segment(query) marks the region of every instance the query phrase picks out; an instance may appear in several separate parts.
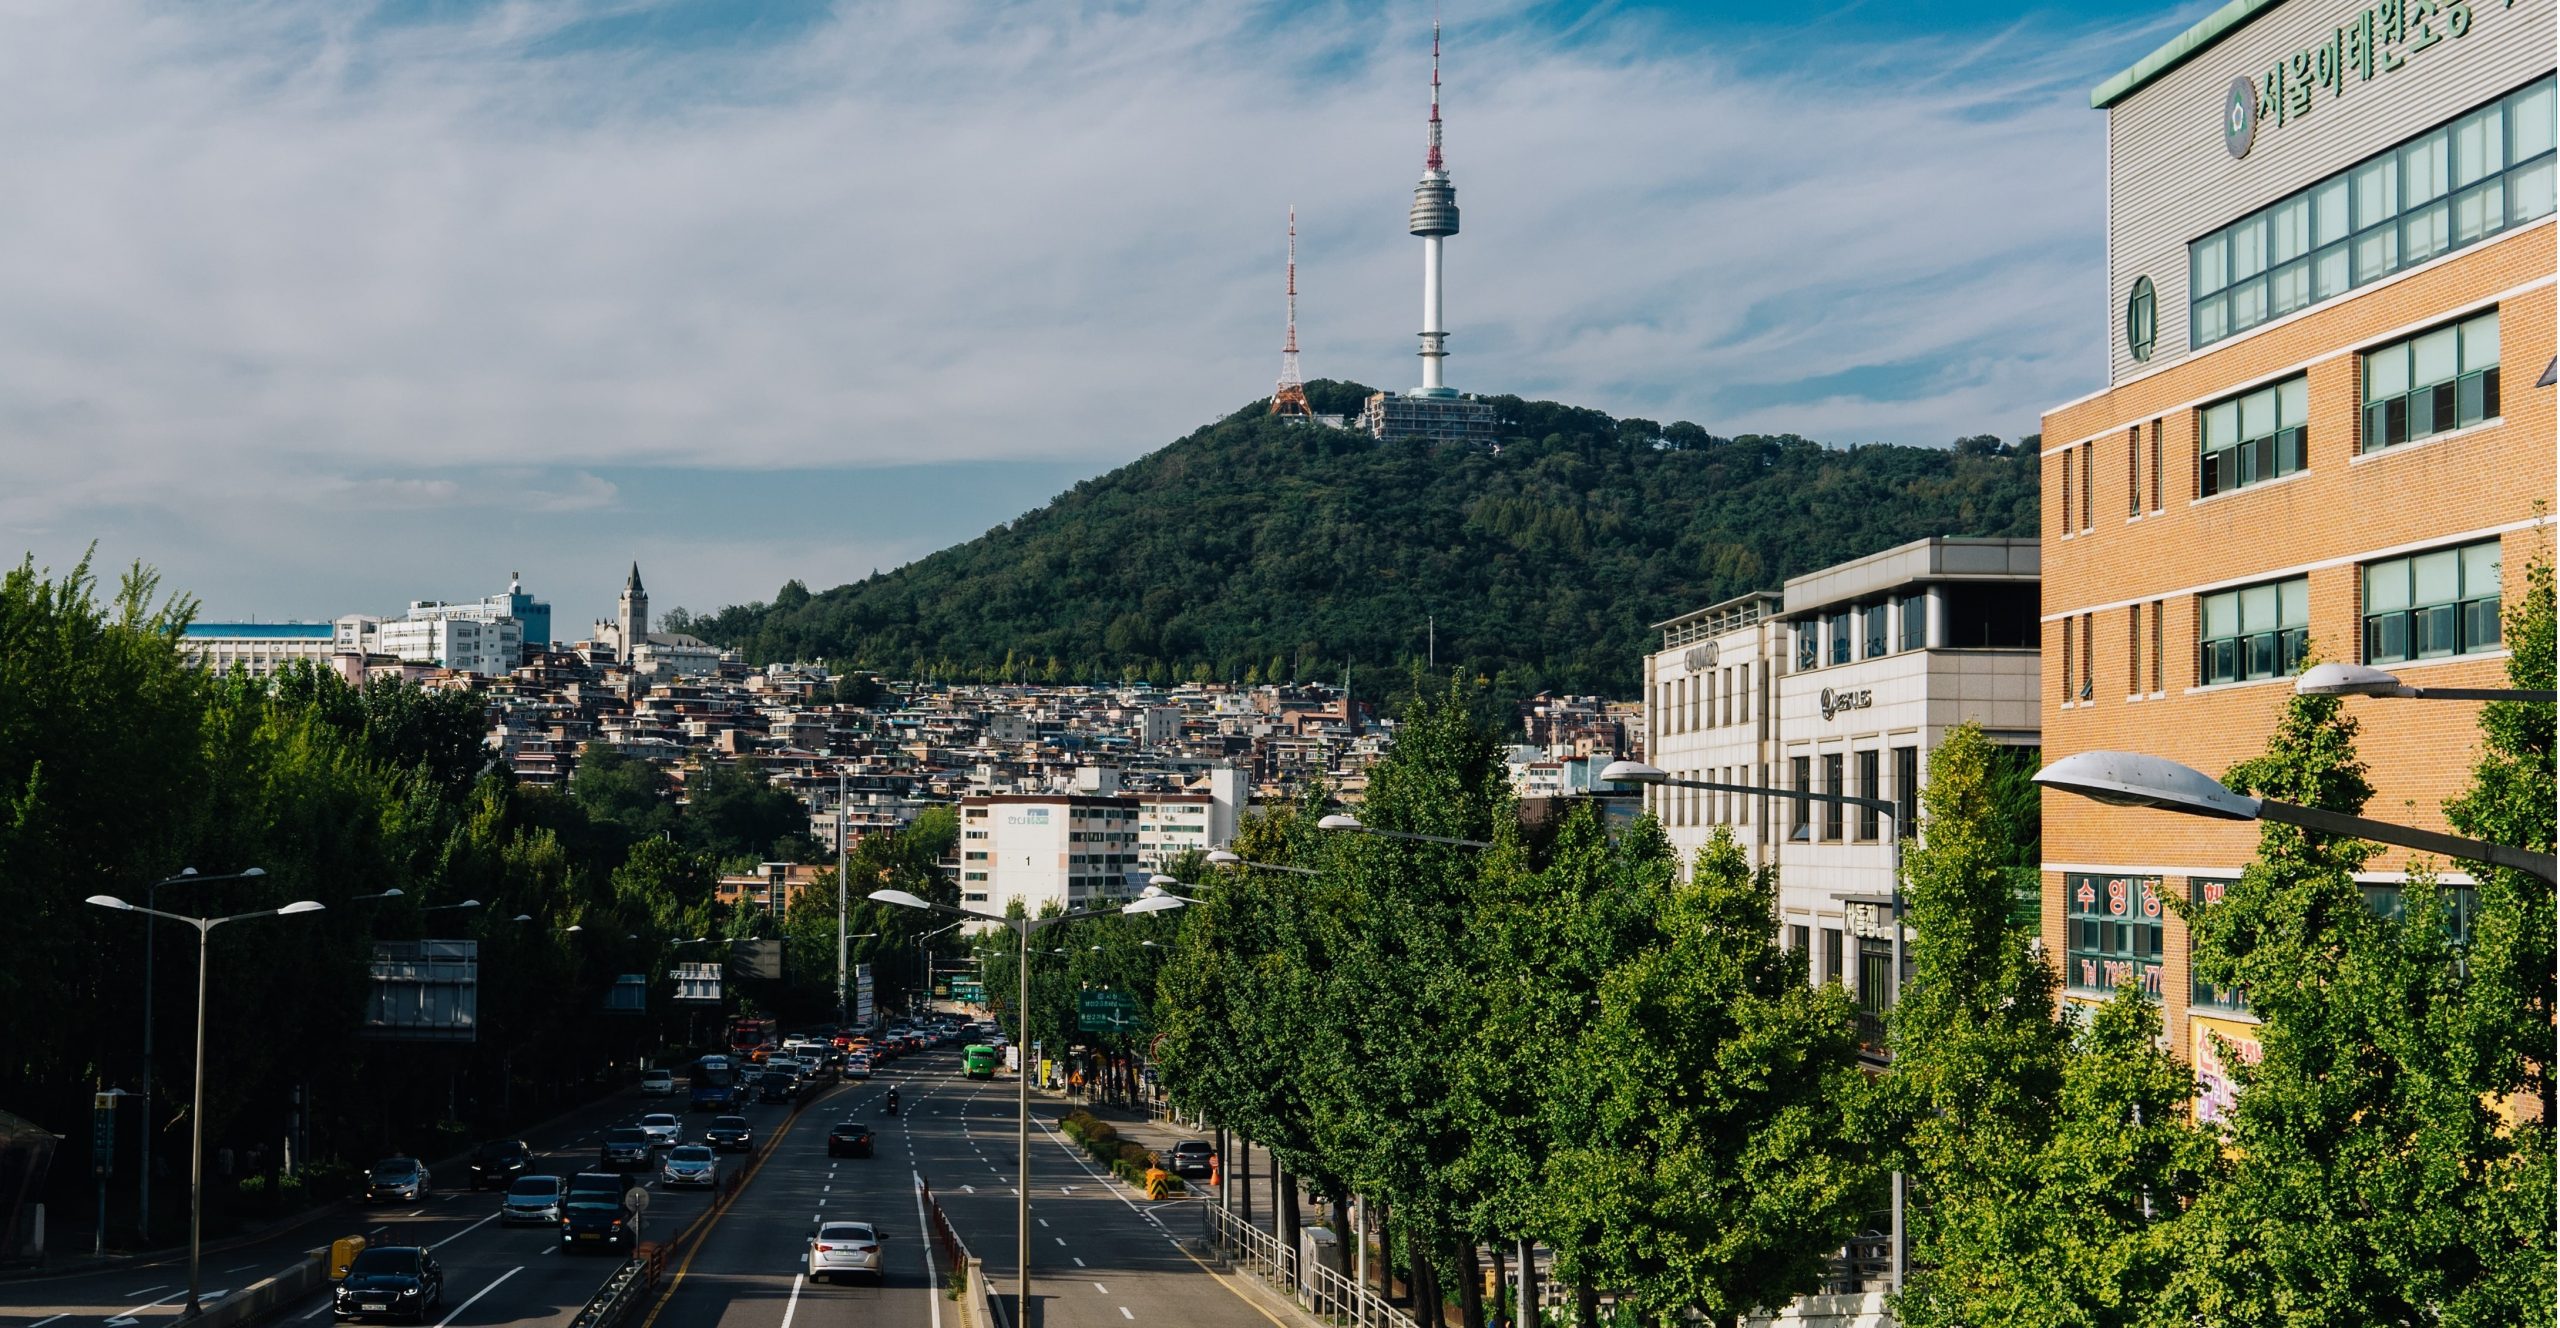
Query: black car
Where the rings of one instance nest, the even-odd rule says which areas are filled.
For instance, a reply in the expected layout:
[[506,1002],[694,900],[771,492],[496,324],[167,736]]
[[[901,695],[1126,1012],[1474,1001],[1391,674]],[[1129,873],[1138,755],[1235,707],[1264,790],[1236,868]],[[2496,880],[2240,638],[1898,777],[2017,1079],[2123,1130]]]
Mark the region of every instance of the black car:
[[332,1305],[336,1320],[401,1317],[422,1323],[443,1303],[444,1288],[441,1267],[428,1251],[418,1246],[385,1246],[367,1248],[355,1256],[345,1277],[335,1291]]
[[758,1096],[761,1103],[780,1104],[790,1102],[796,1094],[798,1085],[794,1076],[787,1072],[779,1071],[767,1071],[758,1078]]
[[1206,1140],[1187,1139],[1179,1141],[1173,1146],[1168,1159],[1168,1169],[1178,1176],[1207,1178],[1212,1172],[1213,1148]]
[[869,1126],[857,1120],[845,1120],[836,1125],[829,1134],[827,1146],[829,1157],[849,1156],[856,1157],[872,1157],[874,1150],[874,1135]]
[[606,1132],[600,1152],[600,1165],[605,1169],[618,1171],[645,1170],[655,1161],[650,1135],[637,1127],[615,1127]]
[[717,1151],[747,1152],[752,1149],[754,1134],[751,1126],[744,1116],[724,1115],[716,1118],[711,1127],[704,1132],[703,1140]]
[[570,1179],[560,1222],[561,1247],[567,1249],[598,1248],[627,1250],[639,1242],[643,1215],[628,1205],[628,1196],[636,1183],[616,1173],[579,1173]]
[[519,1176],[525,1173],[531,1161],[531,1153],[526,1143],[520,1140],[493,1140],[480,1145],[469,1160],[468,1169],[471,1189],[475,1191],[485,1188],[505,1189]]

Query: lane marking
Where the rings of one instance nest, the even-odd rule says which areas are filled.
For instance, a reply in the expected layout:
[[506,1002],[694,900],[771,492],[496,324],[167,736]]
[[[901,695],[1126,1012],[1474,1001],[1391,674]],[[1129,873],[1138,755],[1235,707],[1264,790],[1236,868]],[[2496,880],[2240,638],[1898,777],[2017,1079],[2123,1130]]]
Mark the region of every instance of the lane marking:
[[523,1270],[523,1266],[519,1265],[502,1274],[438,1322],[435,1328],[445,1328],[480,1299],[517,1273]]
[[416,1210],[404,1215],[406,1217],[415,1218],[423,1215],[427,1210],[423,1209]]
[[1066,1243],[1062,1237],[1053,1237],[1054,1242],[1061,1247],[1065,1247]]
[[332,1298],[324,1296],[322,1303],[314,1309],[300,1316],[300,1320],[307,1321],[333,1308]]
[[1097,1281],[1092,1283],[1098,1293],[1109,1295],[1108,1290],[1105,1285]]
[[1134,1320],[1134,1315],[1126,1306],[1120,1306],[1119,1311],[1125,1319]]
[[51,1316],[45,1319],[35,1321],[29,1328],[41,1328],[45,1325],[70,1316],[67,1312]]
[[496,1219],[500,1214],[492,1213],[458,1232],[439,1241],[431,1243],[427,1248],[435,1249],[460,1238]]
[[234,1267],[224,1270],[225,1275],[234,1274],[258,1266],[253,1263]]
[[158,1284],[127,1293],[128,1297],[146,1294],[156,1291],[164,1290],[175,1284]]
[[1081,1268],[1086,1266],[1085,1261],[1078,1257],[1071,1256],[1076,1265]]
[[791,1294],[786,1306],[786,1310],[781,1322],[781,1328],[789,1328],[796,1313],[796,1307],[805,1278],[805,1274],[795,1273]]
[[123,1318],[130,1318],[138,1316],[140,1310],[155,1307],[173,1300],[178,1299],[187,1293],[181,1290],[151,1302],[129,1308],[116,1317]]

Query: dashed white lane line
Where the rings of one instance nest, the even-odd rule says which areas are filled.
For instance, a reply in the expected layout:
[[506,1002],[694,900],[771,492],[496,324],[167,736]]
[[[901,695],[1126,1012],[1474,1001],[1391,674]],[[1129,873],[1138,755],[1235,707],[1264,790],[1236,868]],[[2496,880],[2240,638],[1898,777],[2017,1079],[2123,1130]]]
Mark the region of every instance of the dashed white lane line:
[[437,1323],[436,1328],[445,1328],[480,1299],[517,1273],[523,1270],[521,1264],[501,1275]]
[[436,1249],[461,1237],[496,1219],[500,1214],[492,1213],[458,1232],[439,1241],[430,1244],[427,1248]]
[[253,1263],[234,1267],[223,1270],[226,1275],[241,1272],[257,1266]]
[[300,1316],[300,1320],[307,1321],[334,1308],[332,1299],[324,1296],[322,1303],[316,1308]]
[[789,1328],[796,1311],[796,1307],[805,1278],[805,1274],[795,1274],[790,1297],[781,1324],[781,1328]]
[[69,1317],[69,1313],[60,1313],[44,1319],[35,1321],[29,1328],[43,1328],[43,1325],[52,1323],[58,1320]]
[[1046,1219],[1036,1219],[1043,1228],[1048,1228],[1050,1225]]
[[1085,1261],[1078,1257],[1071,1256],[1075,1264],[1080,1268],[1086,1266]]
[[167,1289],[173,1284],[155,1284],[154,1286],[143,1288],[127,1293],[129,1298]]
[[1107,1287],[1103,1284],[1097,1281],[1092,1283],[1098,1293],[1109,1295]]
[[422,1208],[404,1215],[412,1218],[422,1216],[426,1210]]
[[1062,1237],[1053,1237],[1055,1243],[1061,1247],[1065,1247],[1066,1243]]
[[178,1299],[186,1294],[184,1291],[176,1291],[157,1300],[132,1307],[113,1317],[126,1318],[138,1316],[139,1309],[150,1308]]
[[1134,1320],[1134,1315],[1126,1306],[1120,1306],[1119,1311],[1125,1319]]

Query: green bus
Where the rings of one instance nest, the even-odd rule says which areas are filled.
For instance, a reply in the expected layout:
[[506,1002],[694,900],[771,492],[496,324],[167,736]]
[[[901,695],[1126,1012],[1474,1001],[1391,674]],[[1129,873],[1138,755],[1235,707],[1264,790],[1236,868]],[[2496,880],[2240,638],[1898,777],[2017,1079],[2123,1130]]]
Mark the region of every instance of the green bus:
[[982,1044],[966,1046],[963,1051],[963,1068],[965,1076],[972,1079],[993,1080],[1001,1058],[996,1048]]

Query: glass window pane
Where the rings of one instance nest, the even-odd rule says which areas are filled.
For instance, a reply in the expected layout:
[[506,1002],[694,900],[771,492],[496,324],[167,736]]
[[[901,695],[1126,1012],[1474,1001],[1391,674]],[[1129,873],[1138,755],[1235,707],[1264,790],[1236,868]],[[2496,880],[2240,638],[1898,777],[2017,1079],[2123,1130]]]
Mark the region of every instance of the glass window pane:
[[2396,270],[2398,259],[2398,227],[2387,224],[2372,231],[2361,234],[2353,241],[2353,280],[2359,284],[2371,282]]
[[2229,330],[2227,303],[2225,297],[2215,296],[2195,304],[2192,314],[2194,323],[2193,338],[2197,345],[2207,344],[2226,336]]
[[2208,408],[2204,413],[2204,449],[2210,451],[2228,446],[2238,440],[2238,402],[2227,401]]
[[2307,598],[2308,594],[2308,579],[2293,579],[2277,585],[2280,604],[2280,625],[2289,628],[2308,626]]
[[2493,311],[2487,315],[2470,320],[2460,326],[2460,355],[2462,372],[2484,370],[2498,363],[2499,343],[2498,315]]
[[2365,356],[2365,396],[2368,401],[2378,400],[2404,393],[2409,387],[2406,346],[2395,345]]
[[2412,343],[2412,379],[2415,384],[2422,386],[2439,382],[2452,377],[2458,372],[2457,329],[2448,327],[2421,336]]
[[2537,163],[2512,172],[2506,177],[2505,192],[2509,226],[2550,214],[2554,208],[2555,164],[2549,156]]
[[2278,203],[2270,212],[2271,238],[2271,261],[2279,263],[2303,256],[2310,249],[2310,204],[2307,194]]
[[2222,288],[2228,281],[2227,252],[2227,235],[2219,233],[2193,245],[2191,256],[2191,279],[2193,292],[2198,295],[2209,294]]
[[2357,169],[2351,179],[2353,206],[2353,224],[2359,230],[2397,216],[2398,206],[2396,158],[2387,156]]
[[2281,315],[2303,307],[2310,302],[2310,284],[2309,263],[2308,259],[2298,259],[2280,267],[2269,277],[2270,287],[2269,305],[2271,315]]
[[2507,159],[2512,162],[2520,162],[2553,150],[2555,131],[2554,102],[2555,84],[2547,79],[2537,86],[2518,93],[2506,103],[2509,152]]
[[2259,274],[2266,268],[2266,249],[2265,218],[2261,216],[2247,219],[2234,225],[2231,230],[2231,277],[2236,280]]
[[2448,206],[2438,203],[2421,208],[2406,215],[2401,226],[2401,262],[2405,265],[2413,265],[2441,253],[2449,244],[2450,220]]
[[2429,134],[2403,148],[2399,154],[2401,187],[2404,204],[2422,202],[2442,195],[2447,190],[2447,165],[2444,135],[2440,132]]
[[2272,391],[2263,390],[2251,393],[2237,401],[2240,410],[2239,437],[2253,439],[2271,434],[2275,428],[2276,394]]
[[2206,597],[2204,602],[2205,618],[2204,634],[2208,639],[2235,636],[2239,630],[2238,595],[2230,591]]
[[2325,245],[2343,238],[2350,228],[2347,204],[2347,180],[2342,176],[2316,188],[2310,194],[2311,214],[2311,240],[2314,245]]
[[2365,609],[2368,614],[2406,608],[2409,603],[2409,573],[2407,560],[2394,560],[2367,567],[2365,574]]
[[2493,105],[2460,120],[2451,128],[2450,184],[2456,188],[2472,183],[2501,168],[2503,164],[2503,134],[2497,107]]
[[2320,251],[2313,260],[2312,283],[2314,299],[2326,299],[2347,291],[2349,284],[2349,263],[2347,247],[2343,244],[2337,244]]
[[2241,631],[2249,633],[2268,632],[2278,625],[2278,607],[2277,588],[2271,585],[2247,587],[2239,592]]
[[2307,416],[2307,379],[2298,377],[2279,384],[2276,389],[2277,405],[2277,422],[2279,427],[2291,427],[2305,424]]
[[2241,281],[2228,295],[2231,305],[2231,322],[2234,330],[2244,329],[2265,321],[2266,295],[2263,278]]
[[2463,597],[2468,598],[2497,595],[2500,591],[2501,559],[2501,544],[2495,540],[2465,547],[2460,551],[2462,567],[2461,573]]
[[2441,550],[2412,558],[2415,602],[2420,605],[2449,604],[2459,598],[2459,581],[2460,559],[2458,550]]

